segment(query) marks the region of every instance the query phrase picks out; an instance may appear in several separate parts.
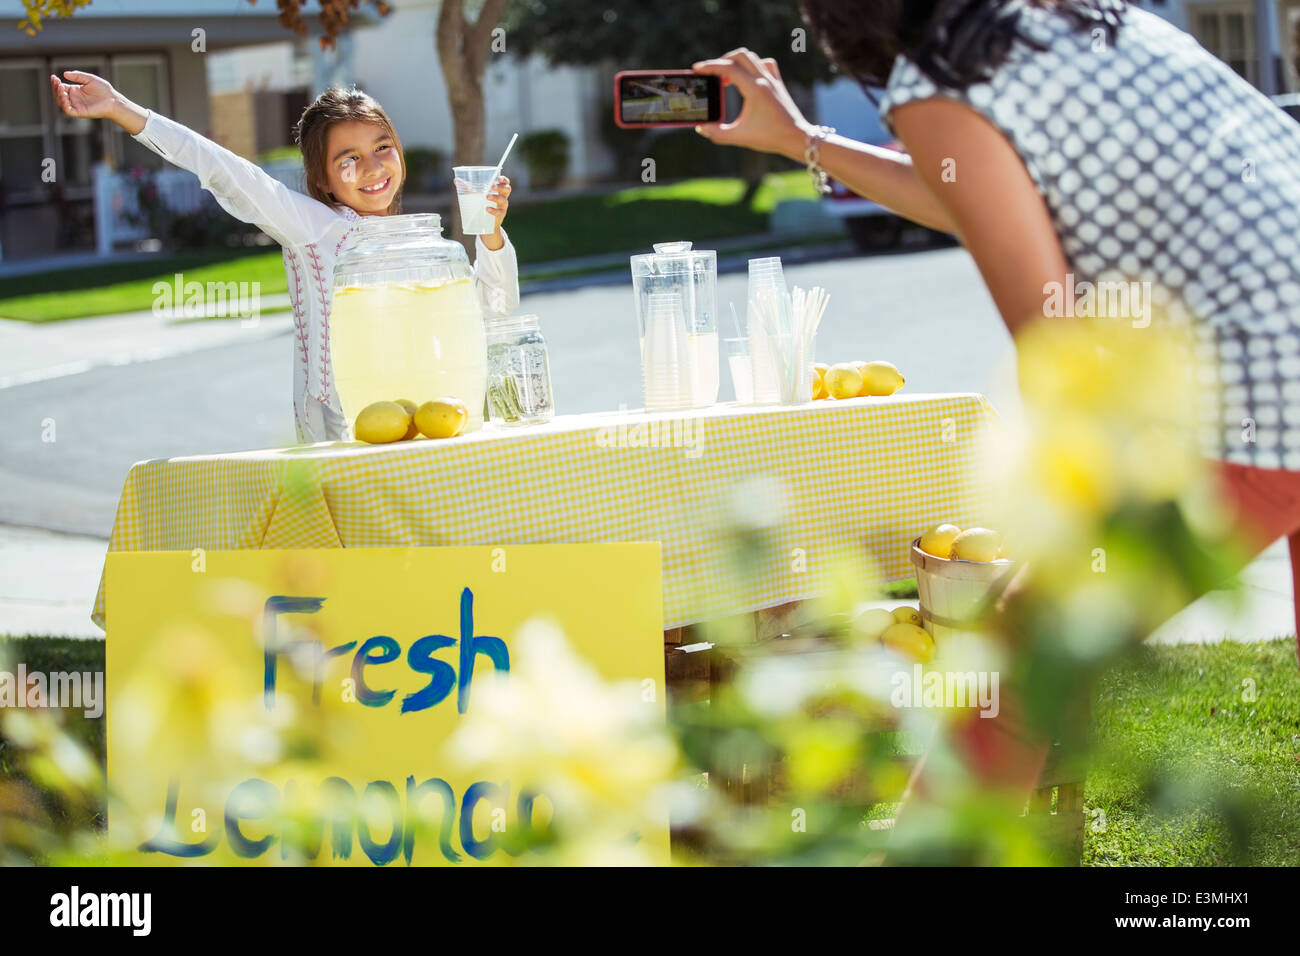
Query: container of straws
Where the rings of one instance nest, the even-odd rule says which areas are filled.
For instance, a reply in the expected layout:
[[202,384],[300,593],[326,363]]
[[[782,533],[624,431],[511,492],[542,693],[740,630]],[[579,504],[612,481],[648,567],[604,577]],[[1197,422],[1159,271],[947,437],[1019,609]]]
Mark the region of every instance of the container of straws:
[[749,260],[748,334],[753,371],[753,401],[757,404],[801,404],[812,400],[813,361],[816,332],[828,303],[829,295],[821,287],[787,290],[779,257]]

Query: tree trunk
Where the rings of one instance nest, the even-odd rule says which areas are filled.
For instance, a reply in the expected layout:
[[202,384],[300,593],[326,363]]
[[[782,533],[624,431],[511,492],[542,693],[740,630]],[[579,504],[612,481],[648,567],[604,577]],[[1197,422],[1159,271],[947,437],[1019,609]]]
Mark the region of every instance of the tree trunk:
[[[503,14],[508,0],[485,0],[477,20],[471,21],[466,19],[462,0],[444,0],[440,9],[436,32],[436,47],[447,90],[452,115],[454,143],[452,153],[454,165],[479,165],[483,163],[486,121],[484,104],[483,83],[493,30]],[[472,245],[463,234],[458,223],[456,233],[467,246]]]
[[763,178],[770,169],[769,155],[753,150],[744,149],[741,155],[741,175],[746,185],[745,191],[738,204],[744,206],[750,205],[762,184]]

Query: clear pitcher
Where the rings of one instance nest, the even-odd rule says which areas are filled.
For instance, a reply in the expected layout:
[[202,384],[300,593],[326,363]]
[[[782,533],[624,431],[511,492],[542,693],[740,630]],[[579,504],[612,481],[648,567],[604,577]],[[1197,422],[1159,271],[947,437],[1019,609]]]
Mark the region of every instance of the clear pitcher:
[[[654,253],[632,256],[631,263],[643,375],[643,390],[647,409],[663,408],[662,398],[652,394],[648,373],[646,343],[652,296],[675,295],[682,320],[683,340],[680,344],[682,366],[676,376],[681,383],[680,398],[669,407],[709,407],[717,402],[720,383],[720,362],[716,304],[717,261],[715,250],[693,250],[689,240],[654,244]],[[665,299],[655,299],[662,314]],[[656,352],[656,363],[662,363],[662,352]]]

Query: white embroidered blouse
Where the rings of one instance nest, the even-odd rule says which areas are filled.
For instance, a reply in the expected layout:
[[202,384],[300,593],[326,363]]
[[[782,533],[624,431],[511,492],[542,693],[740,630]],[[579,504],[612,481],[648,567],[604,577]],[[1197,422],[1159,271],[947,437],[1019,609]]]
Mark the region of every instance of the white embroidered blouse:
[[[242,221],[256,225],[282,246],[294,322],[294,416],[299,442],[342,440],[346,424],[332,382],[329,334],[333,266],[360,215],[348,206],[332,207],[280,183],[257,166],[175,121],[149,111],[145,128],[133,138],[173,164],[193,172],[224,209]],[[517,259],[508,235],[501,250],[489,251],[478,237],[474,267],[476,284],[484,314],[509,314],[519,303]]]

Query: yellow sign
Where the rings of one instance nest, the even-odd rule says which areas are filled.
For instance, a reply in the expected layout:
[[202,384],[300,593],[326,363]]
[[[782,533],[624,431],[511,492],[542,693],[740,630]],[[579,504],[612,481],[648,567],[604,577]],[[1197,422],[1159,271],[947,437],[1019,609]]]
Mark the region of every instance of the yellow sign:
[[668,860],[667,811],[654,779],[665,775],[661,563],[658,543],[539,546],[109,553],[107,565],[107,720],[111,841],[145,863],[349,863],[365,865],[525,862],[598,832],[653,863]]

